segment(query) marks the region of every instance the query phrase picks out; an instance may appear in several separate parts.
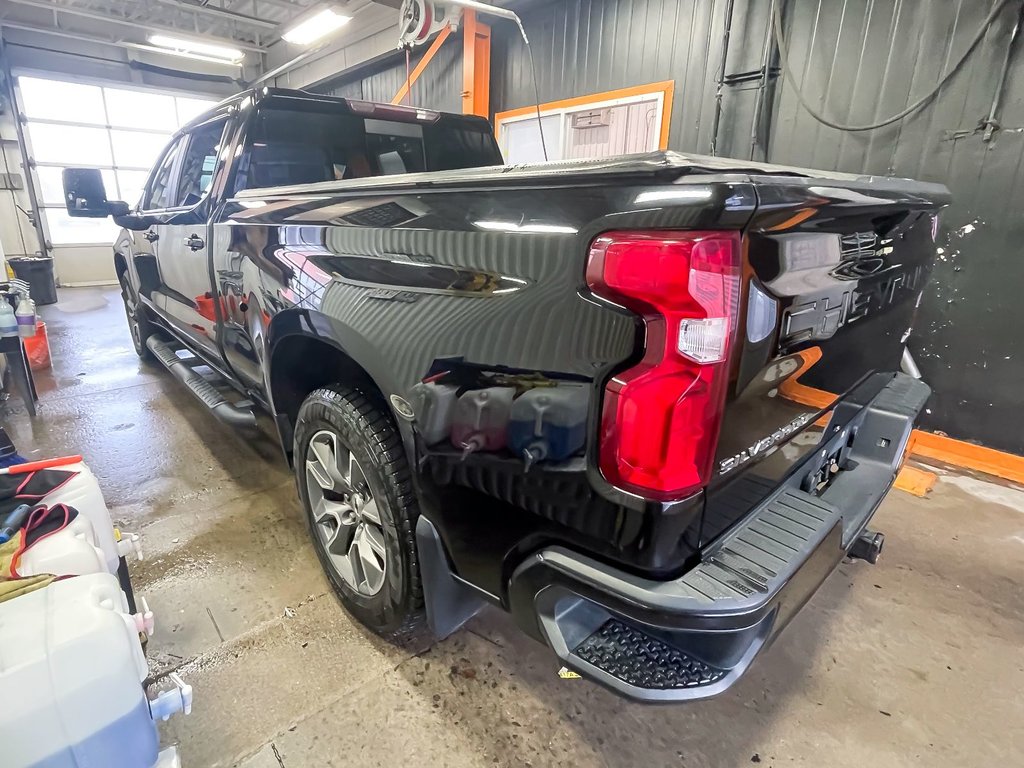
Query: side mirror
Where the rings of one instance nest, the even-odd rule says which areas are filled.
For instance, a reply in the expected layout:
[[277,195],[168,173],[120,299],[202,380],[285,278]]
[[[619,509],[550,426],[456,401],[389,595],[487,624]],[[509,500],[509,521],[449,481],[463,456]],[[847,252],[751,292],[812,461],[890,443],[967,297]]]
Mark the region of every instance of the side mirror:
[[129,205],[120,201],[108,201],[101,174],[98,169],[65,168],[62,173],[62,179],[67,213],[72,217],[103,218],[109,216],[123,216],[129,212]]

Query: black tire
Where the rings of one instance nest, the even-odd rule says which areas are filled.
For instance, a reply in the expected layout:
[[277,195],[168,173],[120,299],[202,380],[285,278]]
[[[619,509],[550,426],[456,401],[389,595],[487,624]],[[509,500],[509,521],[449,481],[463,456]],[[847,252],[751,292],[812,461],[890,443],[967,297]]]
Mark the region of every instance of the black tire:
[[[309,532],[319,560],[342,604],[357,620],[376,633],[393,642],[406,642],[420,635],[427,625],[415,535],[418,507],[401,439],[389,415],[357,388],[336,384],[312,391],[299,410],[294,438],[294,457],[296,480]],[[325,433],[333,434],[338,442],[337,453],[347,450],[357,463],[378,515],[386,552],[381,586],[375,594],[367,594],[344,577],[336,564],[339,555],[328,552],[329,536],[315,519],[310,487],[313,482],[308,473],[307,461],[317,461],[310,443],[331,439]],[[312,494],[324,494],[314,486]]]
[[148,316],[146,307],[139,302],[135,294],[130,287],[126,273],[122,273],[119,279],[124,306],[130,334],[137,355],[143,359],[151,359],[151,354],[145,342],[156,330]]

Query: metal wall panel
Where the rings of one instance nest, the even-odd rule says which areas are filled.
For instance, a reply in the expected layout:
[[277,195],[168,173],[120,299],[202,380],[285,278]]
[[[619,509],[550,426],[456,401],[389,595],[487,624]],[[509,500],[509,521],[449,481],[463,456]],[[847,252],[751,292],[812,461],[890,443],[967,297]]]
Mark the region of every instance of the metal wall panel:
[[[979,125],[989,114],[1020,5],[1016,0],[1003,9],[965,66],[930,105],[890,127],[862,133],[841,132],[818,123],[801,107],[789,85],[782,86],[775,113],[771,158],[775,162],[911,177],[947,183],[955,202],[944,216],[937,265],[909,344],[925,378],[935,390],[924,426],[1024,454],[1024,431],[1020,427],[1021,385],[1024,380],[1024,342],[1017,330],[1024,322],[1024,305],[1017,296],[1024,281],[1024,262],[1018,255],[1022,226],[1017,208],[1024,183],[1024,59],[1019,48],[1011,56],[1002,109],[996,116],[1003,128],[986,141]],[[806,95],[834,121],[866,124],[898,112],[937,84],[941,76],[965,50],[993,6],[992,0],[927,3],[892,0],[820,0],[788,15],[786,26],[792,65]]]
[[[442,46],[412,88],[411,103],[417,106],[459,113],[462,109],[462,43],[460,34],[453,34]],[[388,103],[406,82],[407,75],[404,54],[399,54],[394,59],[351,78],[340,78],[317,88],[318,92],[345,97]],[[421,48],[413,52],[410,61],[410,69],[414,68],[426,50]]]

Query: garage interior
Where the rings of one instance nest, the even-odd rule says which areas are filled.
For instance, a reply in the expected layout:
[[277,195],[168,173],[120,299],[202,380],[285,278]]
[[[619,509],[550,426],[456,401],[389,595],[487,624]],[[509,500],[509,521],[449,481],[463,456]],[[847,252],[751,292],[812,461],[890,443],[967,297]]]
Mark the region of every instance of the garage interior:
[[[57,301],[37,308],[48,338],[49,366],[32,372],[39,402],[30,405],[9,380],[1,425],[27,460],[80,454],[97,477],[115,526],[140,534],[146,558],[131,564],[131,582],[155,614],[158,627],[147,645],[148,680],[158,687],[176,674],[193,686],[192,712],[159,724],[160,746],[175,747],[182,766],[385,766],[402,759],[447,766],[1000,765],[1024,765],[1024,672],[1019,651],[1024,633],[1024,435],[1019,414],[1024,346],[1015,330],[1022,319],[1019,200],[1024,179],[1024,55],[1019,42],[1022,0],[933,3],[914,0],[562,0],[495,3],[523,22],[447,5],[449,27],[437,22],[409,50],[401,49],[399,0],[318,3],[313,0],[0,0],[4,89],[0,98],[0,247],[12,270],[39,263],[52,269]],[[65,210],[59,172],[66,167],[101,168],[111,199],[138,200],[152,166],[176,129],[229,95],[264,86],[470,115],[491,121],[506,164],[585,160],[658,150],[945,184],[953,198],[940,217],[934,266],[908,340],[904,371],[932,388],[897,481],[871,523],[887,537],[877,565],[846,559],[735,686],[707,701],[658,708],[624,700],[589,681],[560,676],[561,662],[499,610],[485,609],[447,639],[401,647],[382,640],[345,613],[316,557],[273,420],[261,415],[257,434],[224,426],[162,366],[138,359],[128,331],[111,246],[119,230],[109,219],[74,219]],[[287,42],[288,31],[327,8],[346,22],[308,42]]]

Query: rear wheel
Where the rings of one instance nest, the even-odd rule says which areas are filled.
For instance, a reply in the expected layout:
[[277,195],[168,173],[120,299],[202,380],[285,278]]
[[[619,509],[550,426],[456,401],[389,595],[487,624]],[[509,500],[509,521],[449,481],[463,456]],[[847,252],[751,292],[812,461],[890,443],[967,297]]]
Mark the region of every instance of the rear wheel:
[[138,356],[145,359],[151,356],[146,343],[147,338],[152,335],[155,329],[148,317],[146,308],[139,303],[128,282],[127,274],[122,273],[119,280],[121,287],[121,293],[133,345]]
[[298,414],[294,446],[296,481],[315,551],[331,583],[346,609],[371,630],[395,642],[418,634],[426,622],[414,532],[418,510],[401,441],[388,415],[357,389],[334,384],[314,391],[303,403]]

